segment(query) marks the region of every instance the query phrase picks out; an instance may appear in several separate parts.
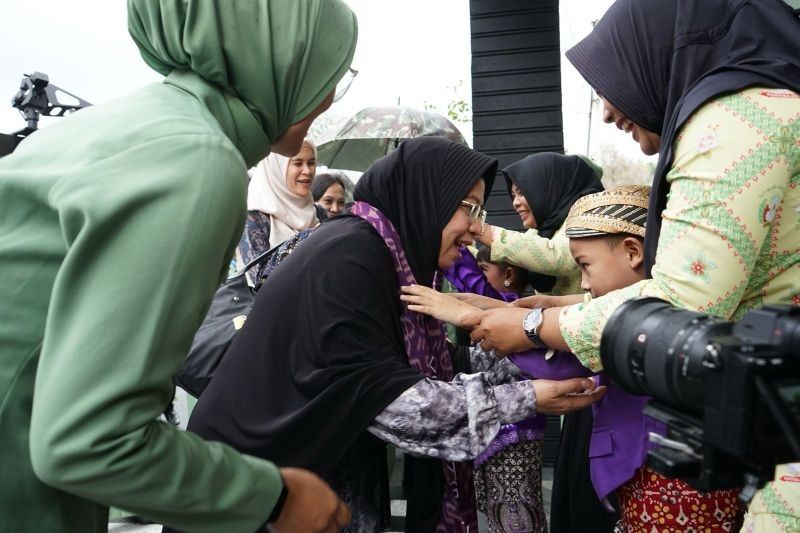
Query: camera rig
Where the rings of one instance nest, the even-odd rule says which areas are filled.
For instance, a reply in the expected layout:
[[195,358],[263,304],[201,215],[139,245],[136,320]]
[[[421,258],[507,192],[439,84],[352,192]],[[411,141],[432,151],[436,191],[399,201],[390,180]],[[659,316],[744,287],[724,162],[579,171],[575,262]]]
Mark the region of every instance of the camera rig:
[[0,134],[0,157],[10,154],[23,139],[37,130],[40,116],[61,117],[91,105],[90,103],[50,83],[48,75],[38,72],[23,75],[18,92],[14,95],[11,101],[13,107],[19,109],[27,124],[24,128],[9,134]]
[[746,313],[735,323],[699,313],[678,309],[654,297],[628,301],[617,309],[604,329],[601,345],[601,356],[605,369],[615,383],[629,392],[650,397],[644,414],[663,423],[667,429],[666,434],[650,434],[651,447],[647,461],[648,466],[667,477],[683,479],[700,490],[740,488],[740,499],[748,502],[757,489],[774,478],[775,465],[798,461],[800,455],[800,307],[769,305]]

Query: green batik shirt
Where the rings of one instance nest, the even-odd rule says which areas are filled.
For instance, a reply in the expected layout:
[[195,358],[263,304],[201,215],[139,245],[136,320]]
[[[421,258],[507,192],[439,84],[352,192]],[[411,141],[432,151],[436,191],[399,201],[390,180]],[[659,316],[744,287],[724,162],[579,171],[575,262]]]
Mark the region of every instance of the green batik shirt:
[[613,311],[624,301],[642,296],[661,298],[679,307],[736,320],[747,311],[767,303],[800,305],[800,123],[800,96],[789,91],[753,88],[718,98],[701,107],[684,125],[675,141],[673,166],[667,176],[670,186],[652,278],[587,302],[563,308],[559,326],[566,342],[584,365],[594,371],[601,370],[599,346],[603,328]]
[[0,532],[106,532],[109,505],[188,531],[253,531],[266,521],[282,486],[276,466],[218,443],[210,443],[156,420],[172,399],[171,378],[180,367],[241,234],[245,211],[246,169],[243,157],[199,98],[167,83],[149,86],[117,101],[83,110],[29,136],[13,154],[0,160],[0,481]]
[[540,236],[535,228],[522,233],[497,227],[493,228],[493,238],[491,248],[491,261],[504,261],[521,267],[531,271],[556,277],[556,282],[551,292],[555,295],[565,295],[581,293],[581,274],[572,257],[569,247],[569,240],[565,234],[565,229],[563,225],[550,239]]

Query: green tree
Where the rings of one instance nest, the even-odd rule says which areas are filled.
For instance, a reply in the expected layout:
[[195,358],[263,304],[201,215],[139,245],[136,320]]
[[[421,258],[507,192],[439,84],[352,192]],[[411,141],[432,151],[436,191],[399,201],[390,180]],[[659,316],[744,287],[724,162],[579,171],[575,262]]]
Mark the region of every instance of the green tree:
[[446,112],[442,113],[437,105],[426,101],[423,105],[425,110],[440,113],[445,115],[452,121],[456,122],[467,123],[472,121],[472,112],[471,105],[465,96],[463,80],[459,80],[455,85],[447,86],[448,91],[452,93],[447,104]]

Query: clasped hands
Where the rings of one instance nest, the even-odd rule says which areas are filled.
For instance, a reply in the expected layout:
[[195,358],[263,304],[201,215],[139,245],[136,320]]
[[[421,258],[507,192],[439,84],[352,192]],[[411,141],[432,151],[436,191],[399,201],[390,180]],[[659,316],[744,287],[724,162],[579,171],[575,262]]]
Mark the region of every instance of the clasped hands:
[[[494,350],[500,356],[510,353],[527,351],[535,348],[521,327],[524,317],[532,307],[554,307],[576,303],[583,300],[581,296],[559,296],[538,295],[521,299],[509,305],[491,298],[470,294],[445,294],[421,285],[402,286],[401,300],[407,303],[410,310],[428,315],[462,328],[469,329],[472,342],[479,342],[484,350]],[[533,380],[537,398],[537,411],[541,413],[561,414],[586,407],[599,399],[605,393],[605,387],[597,387],[593,379],[575,378],[561,381]]]
[[401,287],[402,294],[400,298],[407,303],[410,310],[428,315],[440,320],[471,331],[470,335],[473,342],[480,342],[483,349],[494,350],[501,355],[529,350],[535,348],[521,327],[524,317],[530,308],[537,307],[545,308],[562,306],[582,301],[582,296],[563,296],[537,295],[520,299],[510,304],[484,296],[463,293],[445,294],[420,284]]

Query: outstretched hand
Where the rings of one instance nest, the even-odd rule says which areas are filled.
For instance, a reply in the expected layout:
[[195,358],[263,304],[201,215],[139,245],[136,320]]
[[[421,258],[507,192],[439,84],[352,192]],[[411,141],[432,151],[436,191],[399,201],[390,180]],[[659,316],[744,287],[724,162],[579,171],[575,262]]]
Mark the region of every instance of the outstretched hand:
[[580,303],[584,301],[584,294],[577,294],[575,295],[565,295],[561,296],[549,295],[535,295],[518,299],[510,304],[511,306],[531,309],[538,308],[562,307]]
[[529,340],[522,326],[523,319],[529,311],[528,309],[512,307],[503,308],[484,311],[480,317],[481,322],[471,331],[471,338],[473,342],[481,342],[481,347],[485,350],[495,350],[500,355],[515,352],[521,352],[529,350],[536,346]]
[[450,296],[461,301],[469,304],[483,310],[504,307],[508,305],[505,301],[481,295],[469,293],[451,293]]
[[401,300],[407,302],[409,310],[425,314],[460,327],[470,327],[480,322],[480,318],[472,315],[479,315],[483,312],[479,308],[428,287],[420,285],[401,286]]
[[574,378],[558,381],[540,379],[532,380],[536,397],[536,413],[542,413],[559,415],[583,409],[598,401],[606,392],[606,386],[597,386],[594,380],[585,378]]

